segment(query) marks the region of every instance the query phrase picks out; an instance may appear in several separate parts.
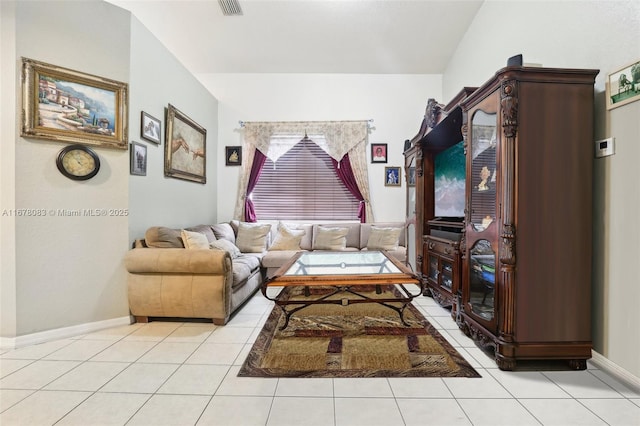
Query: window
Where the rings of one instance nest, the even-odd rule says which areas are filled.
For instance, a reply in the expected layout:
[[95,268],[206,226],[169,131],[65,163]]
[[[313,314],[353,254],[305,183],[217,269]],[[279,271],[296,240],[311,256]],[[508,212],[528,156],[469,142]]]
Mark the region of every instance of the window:
[[359,202],[342,183],[334,171],[331,157],[310,139],[303,139],[276,161],[275,166],[271,160],[267,159],[255,188],[251,195],[257,217],[261,219],[319,220],[357,220]]

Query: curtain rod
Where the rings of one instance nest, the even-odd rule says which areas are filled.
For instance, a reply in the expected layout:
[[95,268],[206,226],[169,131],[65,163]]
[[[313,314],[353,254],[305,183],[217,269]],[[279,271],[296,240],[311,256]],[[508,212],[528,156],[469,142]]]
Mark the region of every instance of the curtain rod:
[[[367,125],[370,129],[372,123],[374,122],[374,119],[369,119],[365,120],[340,120],[340,122],[350,122],[367,121]],[[239,120],[239,123],[240,127],[245,127],[245,121]],[[321,123],[325,121],[306,121],[304,122],[315,123]],[[295,123],[301,123],[299,122],[292,122]]]

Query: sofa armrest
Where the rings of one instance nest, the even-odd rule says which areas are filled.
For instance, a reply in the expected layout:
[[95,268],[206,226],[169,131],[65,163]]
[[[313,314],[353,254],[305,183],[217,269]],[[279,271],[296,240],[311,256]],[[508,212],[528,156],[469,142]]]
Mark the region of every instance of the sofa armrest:
[[192,250],[181,248],[134,248],[127,252],[124,259],[127,271],[131,273],[177,273],[200,274],[215,274],[226,275],[232,271],[232,263],[230,255],[226,251],[204,249],[202,250]]

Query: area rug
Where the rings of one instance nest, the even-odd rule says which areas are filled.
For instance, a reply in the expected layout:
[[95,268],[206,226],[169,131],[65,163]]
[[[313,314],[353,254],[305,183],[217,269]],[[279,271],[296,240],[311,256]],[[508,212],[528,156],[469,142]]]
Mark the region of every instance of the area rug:
[[[280,330],[286,317],[280,308],[275,305],[237,376],[254,377],[340,378],[355,377],[481,377],[467,361],[446,341],[412,303],[405,308],[404,316],[408,326],[402,324],[398,312],[376,303],[357,304],[313,305],[300,310],[292,315],[286,329]],[[371,297],[389,298],[391,294],[399,295],[393,286],[384,286],[381,294],[376,294],[375,287],[357,288],[359,292]],[[300,299],[304,298],[301,288],[291,287],[285,289],[281,297]],[[312,296],[316,297],[331,291],[325,287],[311,288]],[[346,293],[331,296],[340,299],[357,297]]]

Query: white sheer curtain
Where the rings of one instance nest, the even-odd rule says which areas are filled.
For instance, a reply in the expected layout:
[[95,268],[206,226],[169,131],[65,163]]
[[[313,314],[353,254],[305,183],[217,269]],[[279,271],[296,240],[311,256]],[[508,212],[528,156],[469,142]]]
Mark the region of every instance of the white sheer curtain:
[[369,189],[365,147],[368,137],[369,127],[367,121],[313,121],[311,122],[245,122],[242,130],[243,140],[243,157],[242,172],[239,180],[238,197],[234,213],[234,217],[239,220],[244,220],[244,203],[246,196],[246,191],[256,149],[259,150],[275,163],[283,155],[306,135],[315,142],[330,156],[339,162],[345,154],[349,153],[349,158],[360,190],[365,200],[367,221],[373,221],[373,216],[369,201]]

